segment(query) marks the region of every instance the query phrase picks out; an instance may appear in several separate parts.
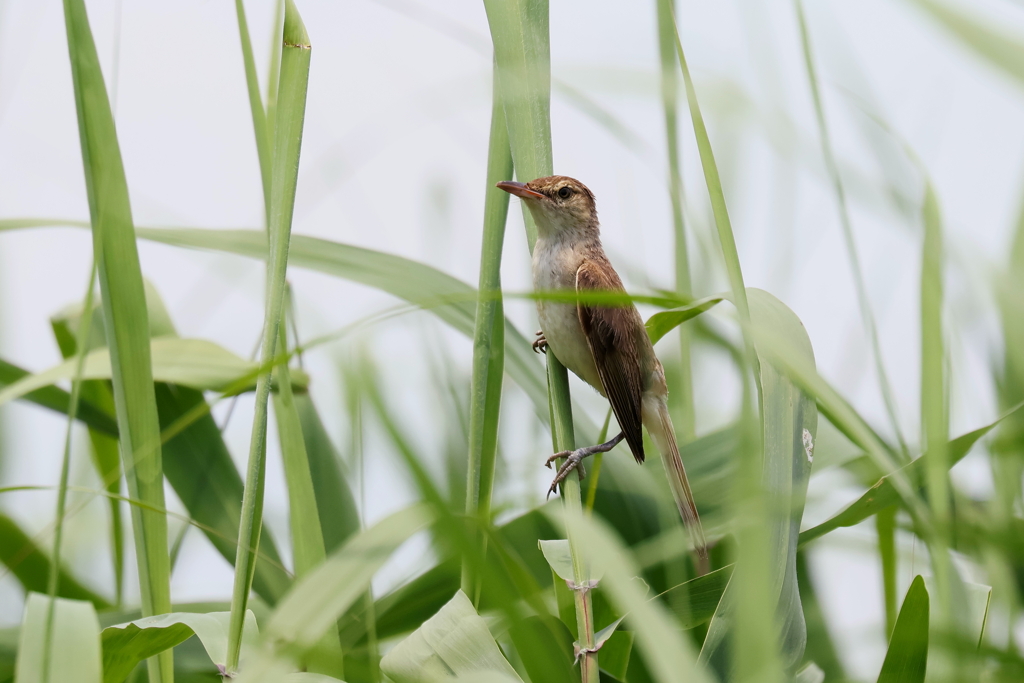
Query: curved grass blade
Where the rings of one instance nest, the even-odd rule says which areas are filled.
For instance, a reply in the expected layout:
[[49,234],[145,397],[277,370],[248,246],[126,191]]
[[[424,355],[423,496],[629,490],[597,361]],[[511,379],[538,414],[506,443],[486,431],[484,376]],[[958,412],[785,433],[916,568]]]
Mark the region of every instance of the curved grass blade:
[[729,297],[725,295],[714,295],[693,302],[689,305],[653,314],[645,323],[648,335],[651,339],[652,343],[656,343],[670,331],[681,324],[698,316]]
[[[164,508],[159,426],[151,369],[147,310],[126,181],[109,101],[83,0],[64,0],[64,13],[93,237],[93,245],[104,310],[106,334],[113,362],[113,384],[124,470],[131,496],[158,509]],[[170,567],[168,555],[166,517],[161,513],[134,506],[132,512],[143,612],[150,615],[170,611]],[[149,665],[151,683],[173,682],[173,661],[168,651]]]
[[[227,647],[227,632],[230,613],[225,611],[208,613],[178,612],[144,618],[103,628],[101,635],[103,658],[103,683],[122,683],[139,662],[184,642],[194,635],[198,637],[211,660],[222,674],[225,670]],[[247,611],[243,639],[243,659],[250,657],[259,640],[259,632],[253,611]]]
[[[99,625],[93,603],[59,598],[53,600],[51,610],[51,599],[38,593],[30,593],[26,602],[20,633],[18,651],[14,677],[15,683],[44,683],[70,681],[85,683],[100,683],[102,674],[100,647]],[[47,662],[44,653],[45,630],[51,611],[53,624],[52,645],[52,655]]]
[[[278,108],[276,118],[269,228],[269,257],[267,263],[267,292],[260,364],[268,365],[277,354],[277,344],[284,305],[285,281],[306,100],[311,49],[309,39],[299,13],[291,0],[286,0]],[[236,558],[227,665],[229,674],[237,670],[244,616],[253,579],[262,523],[266,446],[267,411],[270,388],[270,372],[264,372],[257,380],[256,399]]]
[[[508,133],[497,85],[493,93],[484,214],[483,236],[475,322],[472,380],[471,384],[466,496],[466,513],[481,519],[489,519],[495,466],[505,352],[505,328],[501,288],[500,266],[509,202],[509,194],[495,187],[496,183],[512,177],[513,167]],[[462,589],[477,601],[478,594],[467,560],[463,570]]]
[[929,596],[923,579],[919,574],[911,584],[900,611],[878,679],[878,683],[923,683],[925,679],[929,640]]

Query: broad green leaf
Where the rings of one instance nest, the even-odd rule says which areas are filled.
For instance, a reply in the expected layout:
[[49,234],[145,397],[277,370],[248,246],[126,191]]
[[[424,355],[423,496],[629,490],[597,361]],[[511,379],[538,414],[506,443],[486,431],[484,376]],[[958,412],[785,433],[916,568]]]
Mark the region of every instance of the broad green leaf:
[[[237,392],[253,387],[253,379],[259,370],[259,365],[245,360],[216,344],[205,340],[164,337],[151,340],[152,376],[155,381],[181,385],[201,390]],[[69,360],[42,372],[24,378],[0,390],[0,405],[38,389],[72,377],[75,369],[75,359]],[[82,378],[90,380],[111,378],[112,370],[109,349],[97,349],[86,356]],[[301,388],[308,383],[308,377],[296,370],[293,379]]]
[[[153,385],[148,316],[127,186],[115,126],[98,57],[83,0],[64,0],[64,14],[93,239],[93,252],[100,283],[107,341],[109,346],[123,466],[130,495],[150,507],[131,506],[143,611],[147,614],[167,613],[170,608],[170,573],[166,521],[163,488],[159,424]],[[169,652],[149,664],[150,683],[173,681],[173,661]]]
[[[732,576],[733,566],[729,565],[690,580],[669,589],[662,594],[673,608],[682,627],[687,629],[695,627],[710,620],[714,615]],[[680,601],[672,598],[679,593],[684,594],[684,600]]]
[[531,683],[561,683],[580,677],[573,671],[574,663],[573,637],[564,623],[555,617],[547,615],[534,615],[514,622],[509,628],[507,633],[519,656],[519,661]]
[[503,656],[488,629],[486,623],[477,613],[468,597],[460,590],[438,613],[426,621],[417,631],[397,645],[381,660],[381,669],[396,683],[429,683],[437,679],[452,676],[465,676],[486,672],[505,676],[515,681],[521,681],[515,670]]
[[[51,559],[38,548],[34,540],[27,535],[16,522],[4,514],[0,514],[0,560],[28,592],[43,592],[47,590],[47,578],[50,571]],[[111,603],[105,598],[79,583],[67,569],[62,567],[59,576],[57,593],[59,597],[80,601],[88,601],[101,610],[111,607]]]
[[[189,612],[178,612],[139,619],[105,628],[102,632],[103,668],[103,683],[122,683],[139,662],[178,645],[194,635],[198,636],[211,660],[221,672],[225,671],[227,651],[227,632],[230,612],[197,613]],[[259,634],[255,616],[250,610],[246,616],[243,640],[243,660],[250,656],[258,642]]]
[[[284,304],[288,258],[305,111],[311,52],[310,40],[298,11],[292,0],[286,0],[281,59],[278,108],[274,124],[274,147],[268,222],[269,244],[264,318],[260,354],[261,366],[266,367],[276,358]],[[270,371],[264,371],[258,377],[235,565],[227,666],[228,673],[234,673],[238,665],[244,617],[253,580],[261,532],[265,476],[267,415],[271,380]]]
[[539,540],[538,544],[546,560],[555,574],[564,581],[574,582],[572,558],[568,541],[566,540]]
[[44,661],[44,646],[46,623],[51,610],[50,597],[31,591],[28,595],[22,620],[14,679],[15,683],[45,683],[71,681],[78,683],[100,683],[102,674],[99,625],[93,604],[89,602],[56,598],[52,610],[52,649],[49,663]]
[[261,652],[238,677],[241,683],[276,682],[280,674],[296,669],[295,659],[317,645],[323,635],[357,600],[362,598],[375,573],[405,541],[432,522],[430,511],[421,506],[414,506],[395,513],[349,539],[347,543],[329,556],[326,561],[294,586],[276,608],[263,631]]
[[923,578],[919,575],[913,581],[901,608],[878,679],[878,683],[924,683],[928,653],[929,631],[929,597]]
[[[800,543],[805,544],[837,528],[853,526],[884,509],[900,503],[900,497],[892,483],[892,474],[883,477],[856,501],[839,513],[823,523],[804,531],[800,535]],[[1020,404],[1006,412],[990,424],[963,435],[949,442],[947,454],[947,466],[952,467],[968,454],[974,445],[1004,420],[1018,412],[1024,404]],[[901,475],[919,490],[923,490],[928,452],[900,469]]]

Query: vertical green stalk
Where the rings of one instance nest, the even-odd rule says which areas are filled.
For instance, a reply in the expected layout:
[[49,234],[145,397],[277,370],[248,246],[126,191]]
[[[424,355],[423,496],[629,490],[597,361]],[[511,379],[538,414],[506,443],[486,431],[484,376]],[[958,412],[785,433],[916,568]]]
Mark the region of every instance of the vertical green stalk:
[[[261,344],[261,366],[267,368],[274,362],[283,310],[286,272],[305,108],[311,50],[307,33],[292,0],[286,0],[281,63],[279,112],[274,129],[275,139],[269,221],[269,252],[267,262],[267,287],[264,326]],[[245,612],[252,583],[262,524],[266,447],[267,412],[272,373],[268,370],[260,375],[257,382],[255,408],[237,549],[229,631],[227,668],[230,673],[237,670]]]
[[[553,169],[550,118],[550,45],[548,0],[484,0],[495,53],[496,81],[504,110],[516,175],[521,181],[552,175]],[[579,541],[570,525],[569,542],[574,566],[575,600],[581,659],[582,683],[597,683],[599,679],[597,651],[595,647],[592,601],[590,594],[590,571],[579,546]],[[552,353],[547,353],[549,400],[553,445],[556,452],[575,449],[571,403],[566,369]],[[562,496],[568,518],[583,512],[578,472],[574,471],[563,481]],[[532,217],[524,205],[523,213],[531,253],[538,235]]]
[[[495,465],[504,362],[504,318],[501,291],[500,268],[509,200],[509,194],[495,187],[496,183],[511,178],[513,167],[506,122],[499,94],[495,72],[485,198],[483,236],[475,326],[469,431],[469,449],[467,471],[466,513],[483,521],[489,519]],[[470,563],[468,557],[463,563],[462,590],[476,601],[478,591],[469,570]]]
[[737,250],[718,169],[673,16],[673,30],[677,55],[682,73],[695,136],[733,297],[743,329],[744,351],[742,362],[743,392],[741,414],[740,476],[736,479],[737,520],[737,568],[732,581],[736,586],[736,615],[733,642],[741,645],[732,648],[736,661],[737,681],[782,681],[773,611],[775,606],[771,595],[771,579],[764,570],[770,561],[768,542],[770,534],[767,524],[770,514],[761,481],[763,463],[760,421],[751,387],[751,374],[759,398],[761,394],[760,371],[750,332],[750,311]]
[[942,318],[943,287],[942,278],[942,260],[943,256],[941,219],[937,199],[930,181],[926,185],[923,206],[924,238],[923,242],[920,301],[921,313],[921,399],[922,433],[927,451],[926,478],[928,497],[935,530],[931,550],[938,591],[938,614],[942,624],[952,624],[951,603],[950,563],[947,556],[950,515],[947,453],[948,431],[948,398],[946,394],[944,338]]
[[89,268],[87,289],[83,307],[83,311],[76,334],[76,362],[67,416],[67,423],[57,500],[52,557],[49,569],[47,588],[49,599],[45,628],[43,656],[43,682],[49,683],[54,621],[61,562],[61,553],[70,465],[71,447],[74,423],[76,419],[82,384],[81,378],[87,349],[93,306],[95,271],[95,262]]
[[[170,612],[170,566],[168,557],[160,431],[152,373],[148,315],[125,174],[107,92],[83,0],[64,0],[64,13],[93,238],[93,249],[103,305],[106,334],[111,359],[113,388],[119,433],[119,441],[129,495],[143,504],[131,506],[143,614],[147,616]],[[149,661],[150,683],[173,682],[173,655],[169,649]]]
[[886,636],[891,637],[898,613],[897,609],[896,580],[897,562],[895,540],[895,521],[897,510],[897,506],[892,506],[877,513],[876,520],[876,527],[878,538],[879,553],[882,567],[884,605],[886,618]]
[[[673,18],[674,0],[657,0],[658,37],[661,74],[661,90],[664,113],[669,172],[669,190],[671,202],[675,245],[674,251],[676,291],[684,299],[692,298],[692,285],[683,212],[683,191],[678,130],[678,81]],[[678,329],[680,348],[681,375],[673,391],[678,397],[675,402],[677,416],[677,436],[681,445],[692,441],[696,436],[691,354],[692,336],[689,326],[681,325]]]
[[[258,79],[243,0],[235,0],[236,11],[248,93],[261,175],[265,207],[265,220],[269,220],[270,210],[272,159],[271,137],[270,137],[266,114],[261,99]],[[272,44],[276,47],[271,52],[276,55],[280,53],[276,48],[277,37],[282,34],[278,31]]]
[[809,33],[801,0],[794,0],[798,21],[805,66],[814,104],[823,157],[835,191],[847,254],[853,276],[862,322],[870,342],[884,404],[893,430],[899,443],[904,462],[909,461],[909,451],[900,428],[895,400],[884,364],[874,315],[871,308],[856,245],[844,187],[832,147],[812,51]]

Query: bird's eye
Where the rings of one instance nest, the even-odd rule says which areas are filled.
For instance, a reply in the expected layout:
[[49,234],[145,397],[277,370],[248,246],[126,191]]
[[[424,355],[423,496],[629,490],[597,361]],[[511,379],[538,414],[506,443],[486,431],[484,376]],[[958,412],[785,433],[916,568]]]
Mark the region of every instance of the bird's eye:
[[557,193],[559,197],[563,199],[567,199],[573,194],[573,190],[569,186],[564,186],[559,189]]

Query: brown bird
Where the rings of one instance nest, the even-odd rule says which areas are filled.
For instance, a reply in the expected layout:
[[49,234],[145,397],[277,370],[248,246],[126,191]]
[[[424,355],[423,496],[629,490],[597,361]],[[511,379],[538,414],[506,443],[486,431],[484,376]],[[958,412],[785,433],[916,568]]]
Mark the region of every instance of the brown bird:
[[[633,304],[601,306],[579,302],[575,304],[538,300],[537,307],[541,329],[533,348],[550,352],[564,365],[608,399],[622,432],[606,443],[555,454],[548,459],[547,465],[557,458],[566,458],[548,492],[554,492],[558,484],[577,466],[583,477],[582,460],[597,452],[608,452],[624,438],[639,464],[645,460],[641,425],[645,426],[662,455],[674,499],[700,559],[707,560],[706,541],[678,448],[667,404],[668,392],[662,365],[657,358],[642,319]],[[524,200],[539,229],[532,262],[534,289],[540,291],[569,290],[578,292],[603,291],[624,293],[623,284],[603,250],[594,195],[585,185],[568,176],[550,176],[525,183],[502,181],[496,186]]]

